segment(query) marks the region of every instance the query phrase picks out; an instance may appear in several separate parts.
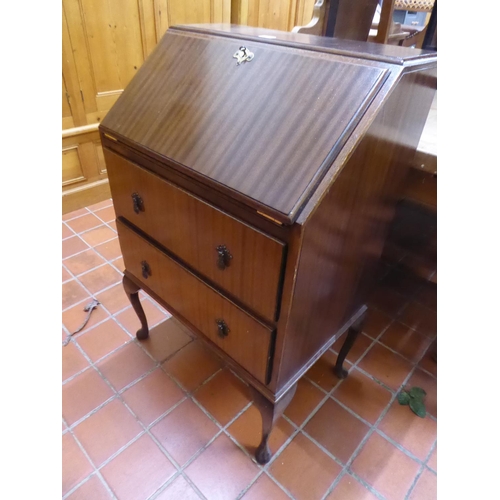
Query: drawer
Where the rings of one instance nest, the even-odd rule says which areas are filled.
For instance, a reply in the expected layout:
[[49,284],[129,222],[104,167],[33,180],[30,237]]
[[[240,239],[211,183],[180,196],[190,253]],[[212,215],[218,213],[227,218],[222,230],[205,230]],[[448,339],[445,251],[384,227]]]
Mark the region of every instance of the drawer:
[[273,338],[273,330],[245,312],[205,283],[189,271],[119,220],[117,220],[117,227],[126,270],[142,282],[153,292],[165,301],[174,311],[187,320],[240,365],[262,383],[267,383],[267,375]]
[[105,149],[105,157],[116,214],[125,218],[169,250],[194,269],[247,305],[265,318],[272,321],[276,320],[276,311],[281,278],[285,244],[240,221],[122,157]]

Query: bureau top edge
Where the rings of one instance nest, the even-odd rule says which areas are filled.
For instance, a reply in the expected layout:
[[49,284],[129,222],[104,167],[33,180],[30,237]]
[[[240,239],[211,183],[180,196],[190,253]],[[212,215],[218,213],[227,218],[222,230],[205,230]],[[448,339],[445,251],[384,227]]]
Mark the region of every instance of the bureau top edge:
[[420,49],[370,42],[351,40],[298,33],[241,25],[218,23],[220,24],[199,24],[177,25],[170,27],[169,30],[207,34],[224,37],[243,39],[256,42],[261,41],[271,44],[285,46],[339,55],[382,62],[402,66],[410,66],[437,62],[437,52]]

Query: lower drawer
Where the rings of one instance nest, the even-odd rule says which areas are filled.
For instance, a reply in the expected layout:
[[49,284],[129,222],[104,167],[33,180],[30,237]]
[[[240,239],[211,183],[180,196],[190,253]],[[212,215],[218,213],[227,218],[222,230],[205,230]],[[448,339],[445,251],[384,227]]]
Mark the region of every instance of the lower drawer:
[[273,330],[262,323],[235,305],[122,222],[117,220],[118,234],[126,270],[142,282],[163,300],[258,380],[265,384],[267,380]]

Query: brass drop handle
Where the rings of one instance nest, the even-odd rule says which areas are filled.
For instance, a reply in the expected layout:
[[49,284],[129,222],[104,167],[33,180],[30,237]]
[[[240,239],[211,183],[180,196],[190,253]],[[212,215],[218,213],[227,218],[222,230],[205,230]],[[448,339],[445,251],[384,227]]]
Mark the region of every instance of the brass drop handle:
[[141,265],[142,275],[144,279],[147,279],[150,275],[151,277],[151,270],[149,265],[146,260],[142,261],[141,260]]
[[139,214],[139,212],[144,211],[144,204],[142,199],[138,193],[134,192],[131,196],[132,196],[133,204],[133,209],[136,214]]
[[217,319],[216,322],[218,330],[218,336],[222,338],[223,338],[227,337],[230,331],[229,327],[227,325],[223,319]]
[[218,254],[217,263],[218,268],[222,270],[229,266],[231,258],[232,259],[233,258],[231,254],[225,245],[220,245],[216,247],[216,249]]

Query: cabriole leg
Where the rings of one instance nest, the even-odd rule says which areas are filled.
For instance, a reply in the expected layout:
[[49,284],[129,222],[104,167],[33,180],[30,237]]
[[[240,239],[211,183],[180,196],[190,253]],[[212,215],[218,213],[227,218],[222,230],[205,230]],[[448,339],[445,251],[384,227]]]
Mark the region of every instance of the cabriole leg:
[[142,340],[146,339],[149,335],[149,331],[146,317],[140,301],[138,293],[140,289],[136,284],[125,275],[124,274],[122,282],[125,292],[129,298],[133,308],[137,315],[139,319],[141,324],[141,328],[137,331],[136,335],[137,339]]
[[341,379],[345,379],[348,375],[348,371],[343,367],[344,360],[351,349],[355,341],[362,329],[366,316],[366,310],[353,324],[348,330],[346,338],[339,353],[334,370],[335,374]]
[[263,464],[268,463],[271,457],[271,452],[268,445],[268,440],[275,423],[281,416],[293,397],[297,388],[297,384],[294,384],[277,403],[273,403],[263,396],[262,394],[252,387],[250,387],[254,402],[261,414],[262,420],[262,437],[261,442],[256,450],[255,457],[259,464]]

